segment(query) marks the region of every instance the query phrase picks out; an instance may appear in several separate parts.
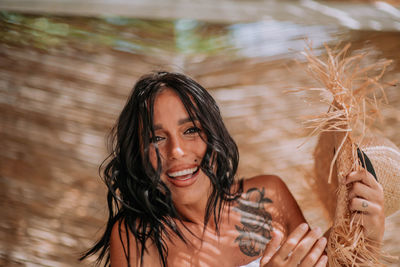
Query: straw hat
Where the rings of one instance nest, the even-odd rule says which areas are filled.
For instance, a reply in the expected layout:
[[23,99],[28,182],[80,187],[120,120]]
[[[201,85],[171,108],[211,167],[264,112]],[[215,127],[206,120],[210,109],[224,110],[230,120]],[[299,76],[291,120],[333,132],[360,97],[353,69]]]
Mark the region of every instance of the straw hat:
[[[384,192],[384,202],[385,216],[389,216],[400,209],[400,151],[398,147],[386,138],[376,136],[372,136],[368,138],[365,138],[360,146],[361,151],[365,152],[367,168],[373,175],[375,171],[377,181],[383,186]],[[369,158],[370,164],[367,163]],[[371,166],[369,170],[367,166]]]
[[[367,134],[368,122],[372,121],[373,115],[379,113],[376,91],[384,89],[379,81],[390,61],[382,61],[360,69],[360,62],[365,55],[346,56],[349,44],[341,50],[335,51],[326,46],[327,56],[325,60],[316,57],[310,47],[305,52],[308,70],[312,77],[322,84],[322,88],[302,88],[297,91],[317,90],[321,91],[321,100],[329,106],[328,112],[317,116],[310,120],[310,126],[313,130],[311,134],[320,134],[314,154],[315,160],[315,172],[314,183],[318,193],[333,223],[328,241],[327,252],[330,266],[383,266],[381,259],[391,260],[380,251],[380,244],[374,244],[366,239],[361,221],[355,221],[348,207],[348,188],[344,182],[347,175],[352,171],[363,167],[373,174],[384,189],[385,207],[385,215],[389,215],[400,209],[400,150],[387,139]],[[372,78],[370,72],[376,74]],[[376,73],[377,69],[381,71]]]
[[[358,146],[356,141],[355,146],[357,150],[357,155],[356,160],[358,160],[360,165],[372,173],[379,183],[383,186],[384,192],[384,208],[385,216],[389,216],[400,209],[400,149],[388,139],[377,135],[369,135],[367,138],[366,136]],[[333,222],[336,208],[338,183],[337,172],[337,166],[335,165],[332,175],[331,183],[328,183],[330,168],[335,152],[338,148],[337,140],[339,135],[334,132],[322,132],[319,136],[317,144],[314,153],[314,167],[316,179],[315,180],[316,186],[322,194],[320,195],[330,218]]]

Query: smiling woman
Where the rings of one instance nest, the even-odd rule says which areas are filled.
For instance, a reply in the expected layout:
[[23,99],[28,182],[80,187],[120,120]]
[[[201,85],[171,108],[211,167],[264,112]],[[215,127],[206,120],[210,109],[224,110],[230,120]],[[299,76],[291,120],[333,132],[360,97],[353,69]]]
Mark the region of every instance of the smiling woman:
[[[327,258],[323,253],[327,242],[319,228],[310,230],[296,202],[284,183],[276,176],[264,175],[242,180],[235,179],[239,158],[237,146],[226,129],[216,102],[201,85],[185,75],[166,72],[155,72],[141,78],[136,84],[111,134],[113,148],[104,167],[104,179],[108,189],[109,219],[104,235],[82,258],[100,252],[98,259],[99,264],[105,257],[105,265],[120,266],[240,266],[255,263],[264,266],[312,266],[326,266]],[[370,201],[379,206],[383,194],[371,181],[369,172],[352,173],[352,181],[365,184],[366,192],[374,191],[376,197]],[[381,241],[383,225],[378,220],[370,220],[369,229],[376,229],[381,235],[371,235],[372,242]],[[383,210],[369,216],[381,219]]]
[[[182,196],[203,195],[204,203],[201,222],[206,226],[212,217],[217,230],[223,205],[238,196],[239,190],[232,191],[238,160],[238,151],[236,145],[225,128],[217,104],[206,90],[193,80],[183,75],[164,72],[157,72],[144,77],[138,81],[113,130],[110,138],[114,146],[104,170],[104,180],[109,189],[108,198],[110,215],[106,231],[102,239],[86,255],[101,250],[99,260],[106,256],[109,245],[112,227],[116,224],[130,230],[140,245],[140,259],[144,254],[147,242],[152,240],[164,266],[168,247],[166,241],[172,233],[186,241],[187,237],[182,234],[177,222],[195,220],[180,212],[174,203],[189,201]],[[179,172],[186,172],[195,168],[190,179]],[[199,191],[198,185],[208,188],[204,199],[205,191]],[[129,258],[129,249],[125,256]],[[188,187],[194,182],[194,186]]]
[[[201,201],[203,195],[207,195],[210,187],[210,181],[204,173],[199,167],[206,152],[207,147],[206,140],[207,138],[202,131],[200,123],[197,119],[191,119],[179,97],[172,89],[166,88],[157,94],[154,104],[154,145],[150,147],[150,160],[154,169],[158,169],[158,155],[161,159],[161,180],[167,185],[173,196],[173,200],[175,207],[179,210],[181,215],[185,213],[179,207],[186,205],[191,205]],[[193,188],[197,190],[190,190]]]

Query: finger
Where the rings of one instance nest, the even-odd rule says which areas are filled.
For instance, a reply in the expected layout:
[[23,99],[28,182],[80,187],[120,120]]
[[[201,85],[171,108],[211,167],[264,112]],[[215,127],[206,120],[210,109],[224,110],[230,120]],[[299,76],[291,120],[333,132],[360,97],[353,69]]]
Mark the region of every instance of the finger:
[[377,188],[379,184],[375,179],[373,175],[364,169],[360,169],[362,170],[354,171],[348,174],[346,180],[346,184],[348,184],[354,182],[358,182],[356,181],[363,183],[372,188]]
[[370,187],[362,183],[358,182],[354,182],[352,187],[349,193],[349,198],[350,200],[354,198],[355,197],[363,198],[367,200],[370,200],[377,199],[376,192]]
[[325,255],[323,255],[318,261],[314,267],[324,267],[326,266],[328,261],[328,257]]
[[352,199],[351,199],[350,203],[349,208],[351,211],[358,211],[369,214],[380,213],[382,212],[381,207],[381,206],[374,203],[365,199],[364,199],[356,197]]
[[277,251],[279,249],[282,242],[284,236],[282,232],[277,230],[274,230],[272,233],[272,238],[271,240],[267,245],[260,262],[260,266],[267,264]]
[[318,227],[314,229],[307,234],[299,243],[293,251],[293,252],[289,258],[289,263],[292,264],[297,264],[301,262],[305,256],[309,253],[311,249],[319,238],[320,238],[322,233],[321,229]]
[[288,257],[289,253],[291,253],[303,237],[307,232],[309,228],[307,224],[306,223],[302,223],[289,235],[285,242],[280,249],[278,253],[281,258],[284,259]]
[[327,243],[327,239],[324,237],[323,237],[319,239],[312,249],[307,255],[301,262],[300,266],[303,267],[314,266],[320,258],[323,253]]

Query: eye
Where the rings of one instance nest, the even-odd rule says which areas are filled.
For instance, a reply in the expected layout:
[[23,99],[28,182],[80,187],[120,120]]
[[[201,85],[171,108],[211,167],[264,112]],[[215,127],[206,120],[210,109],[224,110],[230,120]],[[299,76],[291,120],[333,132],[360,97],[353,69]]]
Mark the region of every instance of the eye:
[[157,143],[165,139],[164,137],[160,136],[155,136],[152,138],[151,139],[153,143]]
[[189,128],[183,133],[186,134],[192,135],[200,132],[201,132],[201,129],[195,126]]

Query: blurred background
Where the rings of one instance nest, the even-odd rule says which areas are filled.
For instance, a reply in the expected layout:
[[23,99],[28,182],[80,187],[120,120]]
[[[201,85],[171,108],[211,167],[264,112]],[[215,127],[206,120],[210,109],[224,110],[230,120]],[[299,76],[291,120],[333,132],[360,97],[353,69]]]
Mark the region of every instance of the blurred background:
[[[389,0],[384,2],[364,1],[323,1],[210,0],[196,1],[94,0],[89,1],[59,0],[50,2],[43,0],[0,0],[0,207],[2,212],[0,223],[0,266],[90,266],[93,258],[80,264],[76,258],[100,236],[106,220],[106,190],[98,174],[98,167],[107,154],[105,140],[137,78],[150,71],[163,69],[182,72],[190,75],[210,91],[220,105],[227,126],[239,146],[241,158],[238,177],[248,177],[263,173],[277,174],[283,178],[294,194],[311,225],[326,228],[330,226],[304,178],[312,169],[315,137],[301,147],[308,133],[303,124],[304,116],[321,114],[328,108],[317,101],[317,96],[284,93],[288,90],[316,84],[305,72],[304,59],[300,54],[309,39],[316,54],[324,55],[323,44],[353,43],[350,50],[356,53],[368,51],[370,63],[383,59],[394,59],[385,76],[383,82],[400,81],[400,0]],[[382,119],[374,127],[400,147],[400,84],[395,83],[385,90],[390,103],[382,107]],[[386,219],[384,251],[400,257],[400,211]],[[398,262],[388,266],[399,266]]]

